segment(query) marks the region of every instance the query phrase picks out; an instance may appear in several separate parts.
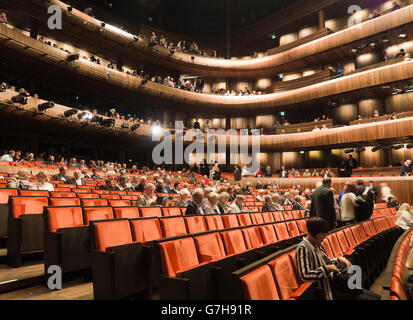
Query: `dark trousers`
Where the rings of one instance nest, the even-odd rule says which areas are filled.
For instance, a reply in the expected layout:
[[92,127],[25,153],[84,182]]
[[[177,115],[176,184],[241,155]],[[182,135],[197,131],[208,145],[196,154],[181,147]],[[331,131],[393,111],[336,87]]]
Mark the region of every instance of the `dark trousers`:
[[331,288],[333,296],[333,300],[381,300],[381,296],[370,291],[364,289],[363,288],[361,293],[351,293],[343,290],[335,285],[333,281],[330,281]]

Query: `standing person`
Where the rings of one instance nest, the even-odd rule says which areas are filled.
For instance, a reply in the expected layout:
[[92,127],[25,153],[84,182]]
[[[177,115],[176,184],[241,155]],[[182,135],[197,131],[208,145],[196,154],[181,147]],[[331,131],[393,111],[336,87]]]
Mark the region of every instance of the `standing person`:
[[336,286],[332,280],[332,274],[340,272],[339,269],[352,266],[350,261],[343,257],[339,257],[331,259],[326,253],[322,244],[329,230],[329,226],[326,221],[319,217],[312,217],[307,221],[306,225],[308,233],[303,239],[297,247],[296,252],[296,262],[300,276],[303,281],[311,281],[324,292],[325,300],[380,300],[380,296],[363,289],[354,291],[354,293],[345,292],[340,288]]
[[375,203],[378,195],[378,188],[375,186],[373,181],[369,181],[369,189],[371,192],[373,196],[373,200]]
[[334,206],[334,196],[332,190],[330,190],[332,183],[332,179],[327,177],[328,178],[323,178],[322,185],[315,190],[312,197],[311,207],[310,214],[311,217],[320,217],[327,221],[330,230],[334,229],[337,225],[336,218],[336,212]]
[[285,166],[282,166],[280,172],[280,178],[288,178],[288,170],[285,169]]
[[358,163],[356,159],[353,158],[351,154],[350,154],[348,159],[347,160],[346,164],[348,173],[350,178],[352,175],[353,168],[354,169],[358,167]]
[[236,181],[240,181],[242,177],[241,176],[241,167],[238,165],[237,165],[235,170],[234,173],[234,180]]
[[373,195],[369,188],[364,186],[364,181],[362,180],[357,180],[356,185],[357,185],[356,192],[356,202],[358,206],[356,206],[355,211],[356,218],[358,222],[370,219],[373,213],[374,205],[373,199]]
[[401,176],[410,176],[412,172],[411,161],[412,160],[406,160],[403,164],[401,171],[400,177]]
[[353,184],[346,184],[344,188],[344,194],[341,200],[341,226],[343,226],[351,224],[355,222],[356,220],[355,207],[359,205],[356,202],[356,192],[357,190],[355,185]]
[[265,176],[268,177],[272,177],[272,170],[270,165],[267,165],[265,171]]

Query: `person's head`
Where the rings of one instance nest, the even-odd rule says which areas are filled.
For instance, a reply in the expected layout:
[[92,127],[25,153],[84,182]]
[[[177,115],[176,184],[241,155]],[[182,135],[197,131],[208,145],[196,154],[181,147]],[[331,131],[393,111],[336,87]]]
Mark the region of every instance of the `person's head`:
[[119,177],[119,184],[123,186],[125,185],[127,181],[126,176],[122,175]]
[[18,175],[19,179],[24,180],[28,180],[30,175],[30,173],[28,169],[20,169],[17,174],[17,177]]
[[280,197],[281,196],[277,193],[276,193],[272,195],[272,202],[277,203],[279,203]]
[[369,187],[373,187],[374,186],[374,182],[373,181],[369,181]]
[[180,198],[181,200],[186,202],[186,200],[187,202],[190,196],[190,192],[186,189],[182,189],[179,194],[180,196]]
[[226,203],[228,200],[230,196],[227,192],[223,191],[225,192],[221,192],[219,195],[218,200],[220,203]]
[[207,197],[208,200],[212,207],[213,205],[213,207],[217,204],[219,195],[217,193],[213,192],[212,192],[208,194]]
[[323,178],[322,184],[327,187],[330,188],[331,188],[332,183],[332,179],[328,177],[324,177],[326,178]]
[[155,192],[155,186],[151,183],[147,183],[149,184],[146,184],[144,191],[144,193],[151,197],[152,197],[154,190]]
[[48,177],[45,172],[41,171],[40,170],[36,176],[39,183],[41,184],[45,183],[48,179]]
[[75,170],[73,174],[74,178],[77,180],[81,178],[81,172],[79,170]]
[[196,204],[200,205],[202,203],[204,196],[204,190],[198,188],[194,190],[192,194],[192,199]]
[[142,176],[140,180],[140,183],[143,185],[145,185],[147,181],[147,177],[146,176]]
[[245,198],[243,195],[237,195],[235,201],[237,205],[242,206],[244,202]]
[[108,178],[105,180],[106,186],[112,186],[112,179]]
[[356,183],[357,187],[363,187],[364,185],[364,181],[362,180],[357,180]]
[[355,185],[353,184],[346,184],[344,188],[344,192],[345,194],[347,193],[351,193],[356,194],[356,192],[357,190]]
[[267,203],[269,205],[273,204],[272,203],[272,199],[271,195],[265,195],[264,198],[265,203]]
[[329,231],[329,227],[327,222],[323,219],[319,217],[312,217],[307,221],[306,225],[307,231],[307,235],[310,242],[314,243],[317,245],[321,244],[324,240],[326,236]]
[[411,213],[410,209],[410,205],[407,203],[403,203],[399,208],[397,212],[396,217],[399,217],[402,213],[402,212],[406,211]]
[[14,150],[10,150],[9,153],[10,156],[13,157],[17,154],[16,153]]
[[66,167],[60,167],[59,172],[61,176],[67,175],[66,174],[66,169],[67,171]]
[[406,166],[411,166],[411,160],[406,160],[405,164],[406,162]]

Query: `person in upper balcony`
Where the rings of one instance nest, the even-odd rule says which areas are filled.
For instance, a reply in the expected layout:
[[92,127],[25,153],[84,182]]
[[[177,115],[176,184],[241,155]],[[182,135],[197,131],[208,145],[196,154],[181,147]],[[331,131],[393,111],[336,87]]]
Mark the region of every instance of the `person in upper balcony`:
[[391,10],[392,12],[397,10],[401,8],[399,4],[395,1],[392,3],[392,7]]
[[14,150],[10,150],[9,152],[5,154],[1,157],[1,161],[13,162],[14,160],[15,154],[16,154]]
[[401,49],[400,50],[396,55],[395,58],[404,58],[406,54],[405,50],[403,48]]
[[406,160],[403,164],[401,171],[400,177],[401,176],[410,176],[412,172],[412,164],[411,160]]
[[314,126],[313,130],[311,131],[314,132],[321,131],[321,130],[318,126]]
[[374,112],[373,117],[379,117],[379,113],[377,109],[375,109]]
[[6,91],[8,88],[7,84],[4,82],[2,82],[0,88],[0,92],[6,92]]
[[379,13],[378,9],[375,9],[372,14],[370,19],[374,19],[380,17],[380,13]]

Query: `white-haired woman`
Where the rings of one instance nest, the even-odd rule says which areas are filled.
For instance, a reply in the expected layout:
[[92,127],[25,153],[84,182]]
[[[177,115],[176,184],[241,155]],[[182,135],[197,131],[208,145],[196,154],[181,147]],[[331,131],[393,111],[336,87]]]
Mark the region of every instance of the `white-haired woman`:
[[407,230],[413,227],[413,216],[412,212],[408,203],[403,203],[397,212],[396,216],[397,220],[396,221],[396,225],[397,225],[404,230]]
[[182,189],[179,193],[180,198],[175,202],[175,207],[187,207],[188,201],[191,195],[189,191],[186,189]]
[[37,177],[37,181],[31,184],[29,188],[31,190],[37,190],[54,191],[54,189],[53,185],[48,182],[48,177],[46,173],[40,170],[36,176]]
[[217,206],[220,214],[222,214],[227,213],[229,209],[229,204],[228,206],[227,202],[230,198],[230,195],[226,192],[221,192],[219,195],[218,199],[218,203]]
[[203,208],[205,214],[218,214],[219,212],[219,210],[217,206],[218,200],[219,195],[218,194],[214,192],[210,192],[206,197],[207,201],[206,201],[202,204],[202,208]]

